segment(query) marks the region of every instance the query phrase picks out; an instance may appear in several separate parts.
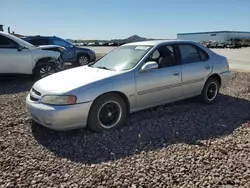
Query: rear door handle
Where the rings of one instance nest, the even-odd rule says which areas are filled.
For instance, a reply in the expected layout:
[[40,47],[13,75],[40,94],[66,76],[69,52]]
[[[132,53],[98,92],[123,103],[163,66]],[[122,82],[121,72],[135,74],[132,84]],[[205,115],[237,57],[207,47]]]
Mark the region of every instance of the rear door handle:
[[179,76],[179,72],[173,72],[174,77],[175,76]]
[[208,70],[212,67],[210,65],[206,65],[205,68],[206,69]]

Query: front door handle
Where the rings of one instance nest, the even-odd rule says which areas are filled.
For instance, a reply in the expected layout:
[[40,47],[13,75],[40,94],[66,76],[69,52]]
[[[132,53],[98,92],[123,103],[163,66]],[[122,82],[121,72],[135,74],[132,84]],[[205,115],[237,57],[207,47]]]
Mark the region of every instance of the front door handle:
[[179,76],[179,72],[173,72],[174,77],[175,76]]
[[212,67],[210,65],[206,65],[205,68],[206,69],[208,70]]

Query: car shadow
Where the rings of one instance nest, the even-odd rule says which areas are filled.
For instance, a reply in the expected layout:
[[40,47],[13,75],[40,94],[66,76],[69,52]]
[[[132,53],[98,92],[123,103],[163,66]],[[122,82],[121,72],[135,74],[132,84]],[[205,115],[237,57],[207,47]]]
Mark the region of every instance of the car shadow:
[[93,133],[85,129],[81,129],[62,132],[53,131],[36,124],[37,123],[31,123],[32,130],[34,137],[38,142],[56,155],[60,157],[69,159],[73,161],[88,164],[93,164],[115,160],[131,156],[137,153],[145,151],[145,152],[160,149],[169,145],[178,143],[197,144],[203,147],[200,140],[206,140],[216,138],[230,134],[244,123],[250,120],[250,116],[249,112],[250,106],[250,101],[221,94],[219,94],[217,103],[210,105],[205,105],[199,102],[195,99],[190,99],[158,107],[132,114],[128,118],[125,126],[118,130],[102,133]]
[[32,86],[34,82],[35,81],[31,78],[27,76],[9,76],[7,77],[0,77],[0,95],[9,94],[14,94],[29,91]]

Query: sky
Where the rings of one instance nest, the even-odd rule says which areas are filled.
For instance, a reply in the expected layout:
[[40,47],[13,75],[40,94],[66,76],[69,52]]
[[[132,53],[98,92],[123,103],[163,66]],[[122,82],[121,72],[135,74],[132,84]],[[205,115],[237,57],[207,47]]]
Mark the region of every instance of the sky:
[[123,39],[136,34],[143,37],[161,39],[176,38],[177,33],[225,30],[234,31],[250,31],[250,0],[39,0],[1,0],[0,5],[0,24],[3,24],[6,32],[9,25],[14,32],[25,35],[41,35],[58,36],[63,38],[72,39],[96,40]]

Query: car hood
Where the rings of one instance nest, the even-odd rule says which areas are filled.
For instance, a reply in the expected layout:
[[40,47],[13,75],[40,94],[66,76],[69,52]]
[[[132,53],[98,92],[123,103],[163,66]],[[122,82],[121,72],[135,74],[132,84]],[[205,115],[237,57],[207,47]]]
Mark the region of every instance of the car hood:
[[59,72],[44,78],[36,82],[33,87],[44,95],[47,94],[63,94],[78,88],[95,82],[100,80],[114,76],[120,74],[119,72],[102,69],[94,68],[86,66],[84,66],[80,67],[74,68]]
[[66,49],[64,47],[57,45],[41,45],[36,48],[40,49],[44,49],[55,48],[56,47],[57,48],[61,48]]

